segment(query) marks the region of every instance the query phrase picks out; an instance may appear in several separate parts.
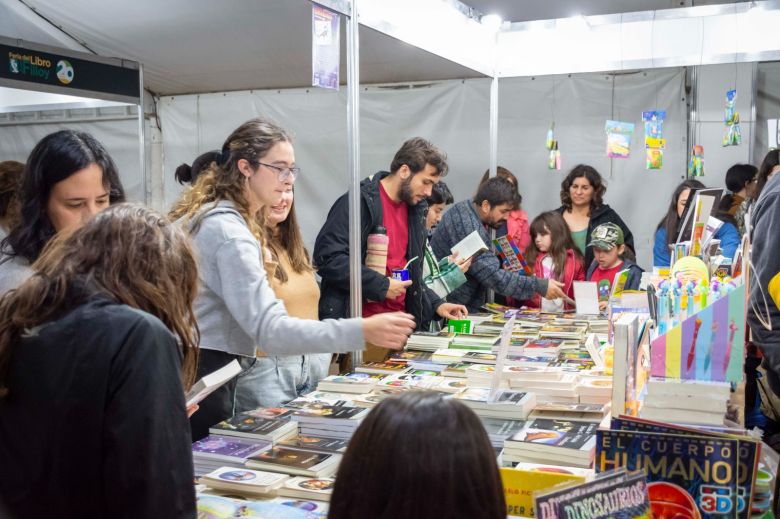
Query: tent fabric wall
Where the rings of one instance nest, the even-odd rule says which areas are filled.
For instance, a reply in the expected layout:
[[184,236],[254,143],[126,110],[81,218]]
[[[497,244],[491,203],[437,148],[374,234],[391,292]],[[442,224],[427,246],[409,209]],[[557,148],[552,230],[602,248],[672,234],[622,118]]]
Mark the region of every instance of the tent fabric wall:
[[[636,235],[641,265],[649,267],[654,222],[661,217],[667,198],[684,173],[686,150],[686,117],[682,69],[643,72],[614,78],[615,93],[613,102],[613,76],[582,75],[556,79],[556,131],[563,150],[564,172],[551,172],[546,169],[547,154],[543,143],[551,117],[552,79],[509,79],[499,82],[499,163],[519,175],[525,210],[532,216],[559,205],[559,185],[565,171],[580,162],[590,163],[602,172],[610,186],[607,200],[624,217]],[[165,97],[159,104],[165,153],[165,201],[170,205],[182,190],[172,178],[175,167],[205,151],[219,148],[232,129],[251,117],[262,114],[276,120],[294,133],[296,160],[304,171],[296,185],[297,210],[307,245],[311,246],[332,202],[347,189],[346,94],[307,89]],[[361,88],[361,167],[365,176],[388,167],[396,150],[405,139],[418,135],[425,137],[447,152],[451,169],[445,180],[458,200],[471,196],[489,163],[489,80],[468,80],[412,85]],[[639,125],[634,135],[631,159],[611,161],[605,155],[604,120],[613,117],[640,123],[641,111],[656,107],[668,110],[666,165],[662,171],[645,171],[642,131]]]
[[[666,209],[668,196],[685,175],[687,118],[684,90],[684,70],[678,68],[641,71],[630,74],[588,74],[500,80],[499,86],[499,141],[498,162],[518,176],[524,207],[532,220],[540,212],[560,207],[560,183],[576,164],[588,164],[599,170],[607,185],[606,201],[625,221],[634,234],[638,263],[645,269],[652,268],[652,248],[655,225]],[[663,170],[645,170],[644,128],[641,119],[642,110],[665,109],[668,116],[664,124],[664,136],[667,140]],[[610,159],[606,154],[605,122],[609,119],[635,123],[629,159]],[[562,160],[562,171],[548,170],[548,151],[544,144],[548,128],[553,118]]]
[[0,160],[14,160],[25,162],[30,152],[38,141],[49,134],[64,129],[70,129],[89,133],[102,143],[115,162],[129,201],[144,202],[143,177],[139,163],[138,126],[137,118],[121,120],[70,121],[66,119],[54,122],[30,124],[0,125]]
[[780,119],[780,62],[758,63],[757,83],[756,116],[757,121],[755,135],[754,165],[759,166],[769,148],[769,140],[767,124],[767,119]]
[[[182,189],[172,177],[176,167],[183,162],[189,163],[202,152],[220,148],[230,132],[247,119],[260,115],[273,119],[292,132],[297,162],[303,171],[296,183],[296,209],[307,246],[311,247],[330,207],[339,196],[346,192],[348,184],[347,153],[346,92],[333,92],[314,89],[295,89],[168,97],[161,99],[159,104],[165,159],[165,201],[169,205],[175,201]],[[459,199],[468,196],[476,185],[477,175],[488,166],[489,80],[467,80],[399,87],[361,87],[361,169],[366,176],[388,168],[396,151],[406,139],[416,136],[426,137],[448,154],[451,171],[445,179]]]

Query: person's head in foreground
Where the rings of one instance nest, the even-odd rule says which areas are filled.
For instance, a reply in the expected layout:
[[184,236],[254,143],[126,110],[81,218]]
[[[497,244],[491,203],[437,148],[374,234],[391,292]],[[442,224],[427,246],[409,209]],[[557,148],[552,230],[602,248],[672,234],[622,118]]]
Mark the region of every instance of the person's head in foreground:
[[340,465],[330,506],[329,519],[431,519],[504,519],[506,515],[505,498],[494,451],[479,418],[463,403],[434,392],[413,391],[386,399],[376,406],[356,431]]
[[191,305],[197,293],[197,264],[188,238],[184,232],[155,211],[136,204],[117,204],[97,214],[73,232],[60,233],[50,243],[33,266],[36,274],[0,301],[0,398],[9,391],[9,369],[14,349],[27,330],[62,317],[75,308],[95,297],[103,297],[154,315],[177,337],[182,361],[182,377],[187,388],[193,382],[197,357],[197,329]]

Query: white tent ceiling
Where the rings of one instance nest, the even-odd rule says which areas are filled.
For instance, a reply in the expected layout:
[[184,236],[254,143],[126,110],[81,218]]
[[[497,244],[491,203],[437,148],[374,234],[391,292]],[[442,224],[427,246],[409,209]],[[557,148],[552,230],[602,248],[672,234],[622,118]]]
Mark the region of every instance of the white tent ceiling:
[[[168,0],[164,2],[105,0],[0,0],[0,35],[28,41],[81,50],[88,49],[100,55],[132,59],[144,64],[145,87],[158,94],[173,94],[296,87],[310,85],[311,34],[310,1],[304,0]],[[367,28],[361,28],[360,41],[361,84],[376,84],[481,77],[478,73]],[[467,0],[469,4],[484,13],[496,12],[513,21],[569,16],[576,13],[596,14],[690,6],[694,0],[559,0],[540,2],[536,0]],[[723,3],[727,0],[697,0],[696,4]],[[344,67],[346,59],[342,59],[342,78],[346,77]]]

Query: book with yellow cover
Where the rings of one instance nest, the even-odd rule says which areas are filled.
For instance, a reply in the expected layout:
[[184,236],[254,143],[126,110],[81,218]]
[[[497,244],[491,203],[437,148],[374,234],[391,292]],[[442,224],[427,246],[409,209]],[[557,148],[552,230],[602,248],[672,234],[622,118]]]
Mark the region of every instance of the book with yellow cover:
[[550,489],[564,483],[575,483],[580,484],[586,482],[586,477],[575,468],[568,470],[564,468],[539,466],[538,468],[519,469],[502,467],[500,471],[504,489],[508,515],[517,516],[534,517],[534,504],[533,497],[535,492]]

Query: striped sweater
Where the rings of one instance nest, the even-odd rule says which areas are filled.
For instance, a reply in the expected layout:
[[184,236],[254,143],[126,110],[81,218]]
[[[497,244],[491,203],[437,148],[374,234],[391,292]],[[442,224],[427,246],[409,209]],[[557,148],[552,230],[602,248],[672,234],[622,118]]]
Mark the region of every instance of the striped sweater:
[[[488,289],[492,289],[497,293],[522,300],[531,298],[535,292],[544,295],[548,286],[547,280],[502,270],[500,261],[495,254],[485,253],[475,258],[466,274],[467,282],[455,290],[447,297],[447,301],[465,305],[470,312],[477,312],[486,301]],[[431,240],[431,245],[437,257],[444,257],[451,254],[450,249],[469,234],[476,230],[487,246],[492,249],[490,236],[478,215],[471,200],[467,199],[453,205],[444,215],[441,221],[434,230]]]

